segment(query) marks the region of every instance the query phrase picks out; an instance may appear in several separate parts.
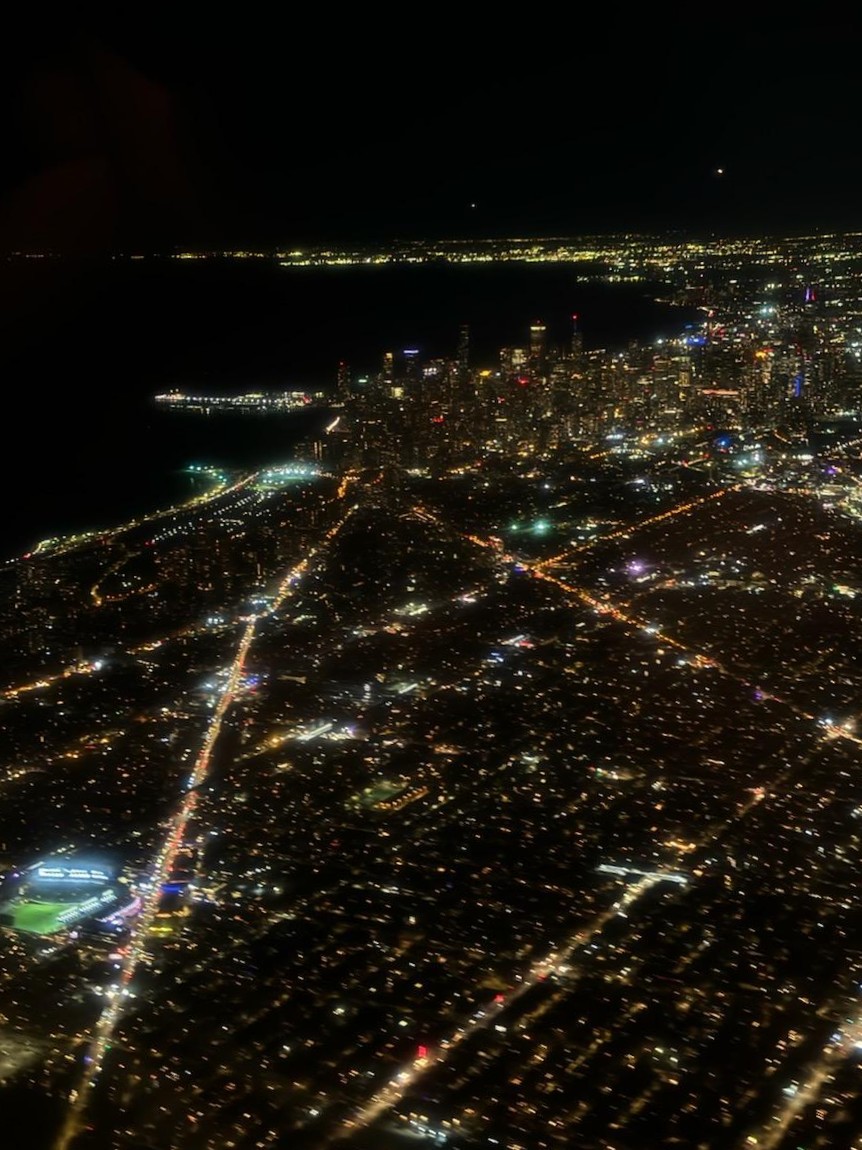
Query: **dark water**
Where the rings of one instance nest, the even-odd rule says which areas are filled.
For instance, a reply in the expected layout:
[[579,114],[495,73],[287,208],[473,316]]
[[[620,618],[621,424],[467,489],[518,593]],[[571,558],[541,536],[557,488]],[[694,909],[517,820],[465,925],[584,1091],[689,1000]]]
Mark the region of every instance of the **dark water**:
[[401,268],[288,269],[256,261],[146,261],[90,264],[47,261],[8,262],[0,268],[0,362],[5,450],[0,458],[3,491],[0,556],[18,553],[48,535],[107,524],[195,493],[178,468],[193,460],[233,466],[289,458],[309,418],[197,418],[157,412],[150,396],[171,386],[219,389],[330,387],[341,358],[360,373],[376,370],[384,350],[415,346],[426,356],[454,355],[460,325],[469,322],[474,363],[494,365],[499,346],[526,343],[529,324],[539,318],[547,324],[551,341],[568,339],[571,313],[579,312],[586,347],[610,346],[677,331],[692,315],[654,302],[647,287],[579,285],[571,268],[550,265],[432,266]]
[[[213,487],[205,477],[187,474],[186,467],[191,462],[220,465],[231,468],[281,462],[292,457],[298,441],[332,418],[331,410],[325,408],[292,416],[253,418],[234,416],[197,417],[156,411],[147,399],[118,413],[110,440],[92,444],[93,456],[73,452],[70,458],[43,459],[38,470],[38,492],[28,494],[32,512],[27,521],[4,526],[2,558],[28,551],[39,539],[83,529],[107,527],[136,515],[184,501]],[[75,438],[79,444],[87,432],[87,428]]]

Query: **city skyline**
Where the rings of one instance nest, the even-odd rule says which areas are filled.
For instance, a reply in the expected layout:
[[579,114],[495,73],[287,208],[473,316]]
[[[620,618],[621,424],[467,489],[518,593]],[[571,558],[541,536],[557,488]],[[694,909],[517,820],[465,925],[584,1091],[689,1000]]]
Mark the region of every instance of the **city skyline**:
[[[677,331],[608,348],[586,346],[577,314],[563,325],[523,313],[492,353],[477,353],[468,324],[451,330],[446,355],[383,345],[370,372],[337,365],[334,393],[244,391],[232,399],[159,393],[158,420],[187,420],[201,443],[219,405],[253,431],[281,419],[284,404],[327,411],[280,464],[233,468],[195,463],[196,496],[105,527],[52,537],[0,568],[5,756],[0,779],[0,1100],[39,1150],[190,1150],[434,1146],[546,1150],[676,1144],[733,1150],[829,1146],[858,1137],[859,956],[852,880],[860,839],[859,627],[862,598],[862,237],[670,247],[643,240],[589,252],[590,275],[662,284]],[[314,275],[269,257],[275,275]],[[248,252],[217,265],[246,268]]]
[[0,177],[0,345],[9,449],[0,456],[0,727],[0,1103],[12,1150],[757,1150],[862,1150],[862,908],[857,897],[862,825],[862,166],[858,138],[858,18],[835,9],[479,10],[328,9],[92,15],[27,13],[0,49],[5,162]]

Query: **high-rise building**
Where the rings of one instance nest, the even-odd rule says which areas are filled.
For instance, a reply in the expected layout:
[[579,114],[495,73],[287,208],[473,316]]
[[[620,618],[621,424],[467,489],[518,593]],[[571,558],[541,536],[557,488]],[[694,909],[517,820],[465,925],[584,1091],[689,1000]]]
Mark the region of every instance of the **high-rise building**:
[[404,379],[408,388],[414,391],[418,386],[421,375],[421,367],[419,359],[419,349],[415,348],[408,348],[403,350],[402,354],[403,360]]
[[459,376],[461,380],[465,380],[469,372],[470,328],[467,324],[460,326],[457,353],[457,367]]
[[350,397],[350,369],[346,362],[340,361],[338,365],[336,384],[336,398],[339,403],[345,403]]
[[528,349],[517,347],[502,347],[499,352],[501,368],[504,378],[525,373],[528,365]]
[[530,372],[535,380],[545,375],[547,363],[546,327],[541,321],[536,321],[530,327],[530,347],[529,352]]

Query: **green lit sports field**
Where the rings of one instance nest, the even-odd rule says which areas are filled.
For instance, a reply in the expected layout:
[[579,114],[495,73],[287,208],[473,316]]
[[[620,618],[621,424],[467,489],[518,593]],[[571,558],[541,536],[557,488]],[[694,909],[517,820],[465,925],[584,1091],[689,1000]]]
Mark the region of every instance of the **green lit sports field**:
[[73,904],[54,902],[39,902],[29,901],[9,904],[5,910],[13,916],[13,929],[36,934],[50,934],[62,928],[62,924],[58,921],[58,916],[63,912],[69,910]]

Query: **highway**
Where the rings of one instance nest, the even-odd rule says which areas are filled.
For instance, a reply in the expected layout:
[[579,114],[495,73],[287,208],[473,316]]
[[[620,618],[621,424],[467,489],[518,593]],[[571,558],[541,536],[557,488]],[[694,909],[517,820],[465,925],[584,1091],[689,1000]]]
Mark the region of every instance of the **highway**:
[[[751,690],[758,690],[757,686],[712,656],[696,650],[646,620],[630,613],[626,604],[617,605],[607,596],[599,598],[583,588],[567,582],[548,571],[546,567],[552,560],[533,562],[504,551],[498,540],[456,530],[422,506],[414,508],[414,514],[443,528],[448,529],[477,546],[494,552],[502,564],[517,565],[534,577],[550,583],[570,597],[589,607],[598,614],[608,616],[634,630],[650,635],[654,640],[686,655],[694,667],[709,668]],[[821,727],[826,738],[846,740],[862,747],[862,739],[853,733],[852,722],[837,724],[823,719],[774,693],[761,692],[762,700],[778,703],[800,717]],[[671,512],[663,513],[662,518],[689,510],[689,505],[682,505]],[[634,525],[623,533],[629,535],[637,530],[638,525]]]
[[197,789],[207,778],[213,750],[220,734],[224,718],[235,697],[242,678],[245,661],[253,640],[258,618],[254,617],[246,626],[192,772],[191,784],[179,808],[169,822],[165,838],[152,866],[148,889],[141,892],[142,908],[114,985],[108,993],[107,1005],[98,1019],[85,1062],[85,1067],[78,1088],[70,1094],[70,1104],[66,1119],[56,1143],[56,1150],[66,1150],[80,1130],[90,1091],[100,1072],[118,1022],[124,1012],[125,1000],[131,992],[131,984],[138,966],[146,950],[147,938],[162,897],[162,885],[170,872],[174,859],[184,840],[186,830],[197,802]]
[[530,990],[550,976],[562,973],[573,956],[592,941],[610,921],[627,912],[633,904],[664,879],[663,875],[657,873],[642,878],[630,887],[621,898],[558,946],[533,963],[517,987],[504,996],[500,996],[489,1006],[479,1009],[424,1056],[401,1068],[369,1101],[366,1105],[343,1124],[330,1139],[330,1145],[348,1138],[365,1128],[398,1103],[429,1072],[443,1064],[458,1047],[478,1032],[501,1023],[502,1017]]
[[[634,904],[660,883],[670,882],[676,890],[687,885],[687,878],[679,871],[647,871],[603,865],[597,869],[609,874],[630,873],[642,875],[613,905],[533,964],[516,988],[487,1007],[476,1012],[464,1023],[454,1030],[423,1058],[401,1068],[368,1102],[364,1107],[344,1122],[331,1138],[328,1145],[341,1141],[366,1128],[399,1102],[424,1076],[447,1061],[451,1054],[469,1038],[484,1029],[501,1023],[501,1017],[513,1008],[525,993],[552,975],[566,975],[572,958],[602,932],[609,922],[621,915],[625,917]],[[697,845],[701,849],[714,843],[731,823],[746,816],[764,797],[758,792],[742,807],[716,826],[711,827]],[[862,1040],[862,1020],[860,1020],[858,1037]]]
[[621,538],[625,538],[648,527],[667,520],[688,514],[713,501],[720,499],[733,492],[741,490],[747,485],[738,483],[676,506],[650,517],[618,529],[610,533],[599,535],[583,543],[570,547],[554,556],[535,564],[535,568],[539,570],[556,565],[583,551],[591,549],[603,543]]
[[[194,813],[199,788],[209,773],[211,759],[225,718],[240,689],[246,661],[261,622],[279,611],[315,558],[346,523],[357,508],[355,503],[281,579],[267,606],[245,620],[239,642],[194,765],[190,784],[166,827],[162,844],[153,862],[148,890],[143,892],[143,907],[114,985],[93,1032],[87,1060],[76,1091],[70,1095],[70,1108],[54,1150],[67,1150],[82,1127],[90,1093],[98,1078],[130,994],[137,967],[147,953],[148,935],[161,900],[161,887],[185,838]],[[669,879],[677,883],[681,876],[655,873],[642,875],[617,902],[529,967],[521,982],[506,995],[465,1020],[424,1057],[405,1065],[332,1134],[330,1142],[343,1141],[371,1124],[400,1102],[421,1079],[443,1063],[471,1036],[500,1022],[526,992],[551,975],[559,974],[571,958],[601,932],[611,920],[624,913],[658,883]],[[694,665],[712,668],[749,688],[753,685],[701,652],[696,652],[629,613],[626,605],[619,606],[555,577],[543,564],[526,562],[505,552],[498,542],[455,531],[476,545],[491,550],[502,565],[519,564],[531,575],[556,586],[564,595],[682,652],[686,652]],[[783,1122],[785,1128],[822,1086],[836,1060],[862,1037],[862,1023],[838,1034],[805,1082],[769,1126],[770,1140]],[[768,698],[823,726],[822,720],[771,694]],[[826,726],[827,736],[861,741],[843,727]],[[420,506],[413,513],[450,531],[450,526]],[[740,818],[764,796],[757,794],[742,810],[735,808],[728,822]],[[712,827],[703,841],[713,841],[726,822],[717,830]],[[776,1146],[778,1141],[749,1141],[749,1145]]]
[[356,510],[355,504],[324,534],[320,543],[283,576],[270,605],[247,620],[180,804],[168,823],[163,840],[151,868],[148,888],[141,891],[142,907],[113,986],[106,995],[107,1003],[95,1026],[78,1087],[70,1093],[68,1111],[55,1143],[55,1150],[67,1150],[82,1129],[90,1092],[99,1076],[119,1021],[124,1013],[126,1001],[132,993],[132,983],[139,964],[146,954],[149,934],[161,901],[163,884],[170,873],[176,856],[182,846],[197,803],[199,789],[208,776],[213,752],[221,732],[224,719],[240,688],[246,660],[260,622],[277,611],[314,558],[343,527]]
[[[781,1104],[758,1129],[745,1137],[742,1146],[765,1150],[777,1150],[795,1119],[816,1099],[838,1065],[862,1044],[862,1014],[839,1027],[802,1082],[787,1085]],[[337,1140],[369,1125],[400,1100],[430,1069],[441,1064],[466,1037],[499,1018],[527,988],[562,961],[553,953],[532,969],[525,982],[502,1003],[481,1017],[475,1016],[426,1058],[402,1069],[336,1136]],[[695,651],[605,598],[599,599],[584,589],[563,581],[546,569],[562,557],[536,564],[505,552],[499,542],[463,532],[456,532],[476,545],[495,552],[503,564],[517,563],[530,574],[554,585],[566,595],[640,633],[647,632],[659,642],[687,654],[693,665],[711,668],[750,689],[754,686],[736,672],[701,652]],[[836,724],[822,719],[787,700],[771,693],[762,697],[787,708],[800,717],[821,727],[825,738],[846,740],[862,746],[862,740],[853,733],[851,724]],[[619,905],[590,924],[586,938],[570,940],[568,953],[573,954],[601,929],[613,914],[617,914],[658,881],[661,877],[645,875],[626,895]],[[744,817],[767,797],[760,787],[722,823],[709,829],[697,844],[701,851],[715,842],[728,825]],[[442,527],[447,526],[435,515],[421,506],[415,510],[421,517]],[[678,883],[683,875],[666,875]],[[783,772],[774,785],[784,780],[789,772]],[[628,535],[637,529],[637,525],[623,533]],[[613,872],[611,865],[599,868]]]

